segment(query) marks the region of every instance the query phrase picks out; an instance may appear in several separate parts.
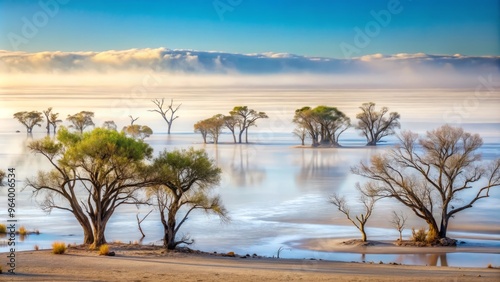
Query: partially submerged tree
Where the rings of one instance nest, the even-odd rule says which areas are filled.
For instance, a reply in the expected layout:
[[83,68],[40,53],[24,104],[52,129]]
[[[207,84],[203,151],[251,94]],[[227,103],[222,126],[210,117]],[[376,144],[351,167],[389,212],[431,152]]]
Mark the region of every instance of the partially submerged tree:
[[113,130],[115,131],[117,130],[117,126],[115,122],[112,120],[107,120],[109,121],[104,121],[103,126],[102,124],[102,128],[109,130]]
[[14,119],[16,119],[26,127],[27,131],[27,133],[32,133],[33,126],[37,126],[41,127],[41,122],[43,121],[43,117],[41,112],[35,111],[26,112],[28,111],[23,111],[21,112],[17,112],[13,114]]
[[46,122],[47,135],[48,134],[50,134],[50,124],[51,126],[50,120],[50,116],[52,112],[52,107],[50,107],[46,110],[42,111],[45,116]]
[[402,232],[404,229],[408,217],[402,213],[402,212],[398,214],[397,212],[393,211],[391,220],[390,222],[395,229],[399,232],[399,241],[402,241]]
[[370,103],[365,103],[359,108],[363,111],[355,116],[359,120],[356,129],[361,130],[363,136],[365,136],[367,140],[367,145],[373,146],[377,144],[383,137],[395,134],[395,129],[400,127],[399,118],[400,120],[400,115],[396,112],[392,112],[386,115],[389,111],[387,107],[383,107],[378,113],[375,109],[375,103],[369,102]]
[[363,192],[382,197],[393,198],[407,206],[419,217],[426,221],[429,227],[429,234],[433,234],[437,239],[446,237],[449,220],[461,211],[471,208],[477,201],[488,197],[491,188],[500,186],[500,157],[489,163],[481,162],[481,156],[477,151],[483,144],[481,137],[476,134],[472,135],[459,128],[445,125],[435,130],[427,132],[426,136],[419,138],[417,134],[410,132],[405,132],[399,136],[400,144],[395,148],[383,154],[373,156],[369,164],[363,163],[352,169],[353,173],[366,177],[370,180],[363,188]]
[[233,138],[234,143],[237,143],[236,134],[235,136],[235,131],[239,121],[238,120],[235,116],[230,115],[228,116],[224,116],[223,120],[226,127],[227,128],[231,131]]
[[307,131],[305,127],[300,126],[300,127],[295,128],[292,133],[296,136],[301,140],[301,145],[304,146],[305,144],[305,140],[307,137]]
[[53,127],[53,129],[54,135],[57,131],[57,125],[63,121],[58,118],[59,114],[60,113],[50,113],[49,121],[50,125],[54,126]]
[[230,115],[236,120],[236,124],[239,128],[239,135],[238,142],[242,144],[242,136],[245,132],[245,142],[248,143],[248,128],[251,126],[256,126],[256,120],[264,118],[269,118],[265,112],[258,112],[252,109],[250,109],[246,106],[235,106],[231,112],[230,110]]
[[204,150],[195,150],[191,148],[188,150],[175,150],[170,152],[164,151],[154,160],[151,168],[154,174],[157,185],[151,188],[150,193],[157,205],[160,212],[161,221],[164,228],[164,246],[170,250],[174,249],[180,244],[190,244],[194,242],[185,235],[181,238],[177,238],[178,231],[188,218],[193,210],[200,209],[208,213],[212,213],[217,215],[223,220],[228,220],[227,212],[222,204],[219,196],[212,196],[210,192],[214,187],[220,183],[220,179],[221,169],[216,166],[213,160],[209,158]]
[[[350,119],[345,114],[334,107],[324,106],[318,106],[314,108],[306,107],[296,110],[293,122],[297,125],[296,132],[307,132],[312,141],[312,146],[314,147],[322,145],[325,146],[339,146],[339,138],[342,133],[350,127]],[[304,142],[305,135],[300,135],[303,144]]]
[[372,214],[376,200],[376,198],[362,194],[359,201],[363,204],[364,211],[358,215],[351,214],[351,209],[347,204],[347,200],[343,195],[342,197],[337,194],[333,194],[330,199],[330,203],[337,207],[338,210],[345,215],[348,220],[361,232],[362,236],[362,241],[365,242],[367,241],[367,237],[365,229],[366,224],[368,220]]
[[67,120],[73,124],[68,127],[73,128],[81,133],[87,128],[91,126],[95,126],[95,125],[92,119],[94,116],[94,112],[86,111],[82,111],[78,113],[73,115],[68,115]]
[[173,99],[171,99],[171,103],[164,109],[164,97],[160,100],[156,99],[152,101],[157,107],[159,109],[150,110],[148,111],[156,112],[160,114],[167,124],[167,134],[170,134],[172,125],[174,120],[175,120],[180,117],[178,116],[174,116],[175,114],[179,109],[182,104],[180,104],[174,108],[173,105]]
[[133,137],[133,138],[143,140],[153,134],[153,132],[151,128],[145,125],[128,125],[130,126],[125,126],[122,131],[127,135]]
[[93,248],[105,243],[105,231],[107,223],[117,208],[122,205],[143,203],[137,197],[137,190],[151,183],[146,177],[144,160],[152,156],[152,149],[146,144],[128,137],[121,133],[114,131],[97,128],[92,131],[81,134],[70,133],[64,126],[58,133],[55,141],[47,137],[30,143],[29,148],[35,153],[40,154],[46,158],[52,167],[51,171],[39,171],[38,176],[27,181],[27,187],[34,188],[34,195],[43,197],[41,204],[42,209],[48,212],[57,209],[68,211],[76,218],[83,230],[84,236],[83,244],[90,244]]
[[200,132],[205,143],[207,143],[207,138],[211,138],[213,143],[218,145],[218,140],[223,128],[225,123],[223,115],[219,114],[210,118],[203,120],[197,122],[194,126],[195,132]]

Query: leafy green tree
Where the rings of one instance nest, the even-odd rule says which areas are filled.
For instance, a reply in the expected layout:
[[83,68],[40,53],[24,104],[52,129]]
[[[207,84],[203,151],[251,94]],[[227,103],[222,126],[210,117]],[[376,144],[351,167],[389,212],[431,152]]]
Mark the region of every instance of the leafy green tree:
[[74,128],[77,130],[81,133],[83,133],[84,129],[91,126],[95,126],[95,125],[92,119],[94,116],[94,112],[86,111],[82,111],[78,113],[73,115],[68,115],[67,120],[71,122],[73,124],[69,127]]
[[35,111],[26,112],[28,111],[23,111],[21,112],[17,112],[13,114],[14,119],[16,119],[26,127],[27,131],[27,133],[32,133],[33,126],[37,126],[41,127],[41,122],[43,121],[43,117],[41,112]]
[[418,217],[426,221],[429,227],[430,240],[446,238],[449,221],[458,213],[472,207],[478,200],[489,197],[489,193],[491,188],[500,186],[500,157],[489,163],[481,162],[481,156],[477,151],[483,144],[481,137],[477,134],[473,135],[460,128],[445,125],[437,129],[429,132],[423,138],[411,132],[406,132],[399,136],[400,143],[397,147],[372,158],[369,164],[363,163],[352,169],[353,173],[370,179],[361,189],[365,194],[385,198],[394,198],[411,209]]
[[56,134],[56,141],[47,137],[43,139],[33,141],[28,145],[32,151],[45,157],[52,168],[48,171],[39,171],[38,176],[27,181],[27,187],[32,187],[36,196],[42,197],[41,208],[48,212],[57,209],[71,212],[83,229],[84,237],[84,244],[91,244],[91,248],[106,243],[105,236],[106,225],[117,208],[122,205],[143,203],[138,198],[137,191],[152,183],[147,177],[145,160],[152,157],[152,149],[144,142],[135,140],[115,131],[97,128],[92,131],[81,134],[71,133],[64,127]]
[[156,185],[150,190],[150,195],[155,201],[160,212],[161,222],[164,228],[164,246],[170,250],[174,249],[180,244],[190,244],[194,241],[185,236],[179,239],[176,236],[179,230],[194,210],[200,210],[218,215],[223,220],[228,220],[227,212],[222,204],[219,195],[211,196],[211,190],[220,183],[221,169],[216,166],[213,160],[209,158],[204,150],[196,150],[191,148],[188,150],[175,150],[170,152],[164,151],[154,160],[151,169],[155,176]]
[[133,125],[125,126],[122,131],[127,135],[137,139],[139,139],[143,140],[153,134],[153,132],[151,128],[145,125],[137,125]]
[[386,115],[389,111],[387,107],[383,107],[378,113],[375,109],[375,103],[369,102],[370,103],[365,103],[359,108],[363,111],[355,116],[359,120],[356,129],[361,130],[363,136],[365,136],[367,140],[367,145],[372,146],[376,145],[383,137],[395,134],[395,129],[401,127],[399,122],[400,116],[397,112],[393,112],[389,113],[389,116]]
[[234,117],[237,122],[236,124],[239,128],[239,135],[238,142],[242,144],[242,136],[245,132],[245,142],[248,143],[248,128],[251,126],[256,126],[256,120],[264,118],[269,118],[265,112],[258,112],[252,109],[250,109],[246,106],[236,106],[230,112],[230,116]]
[[218,144],[218,140],[223,128],[225,124],[224,115],[219,114],[210,118],[203,120],[197,122],[194,126],[195,132],[199,132],[202,136],[204,143],[207,143],[207,137],[210,137],[214,143],[214,144]]
[[[312,146],[314,147],[322,145],[331,146],[339,146],[339,138],[342,133],[350,127],[350,119],[345,114],[334,107],[322,106],[317,106],[316,108],[304,107],[295,111],[295,115],[293,121],[297,126],[297,132],[307,132],[312,141]],[[300,135],[302,142],[304,142],[305,135]]]

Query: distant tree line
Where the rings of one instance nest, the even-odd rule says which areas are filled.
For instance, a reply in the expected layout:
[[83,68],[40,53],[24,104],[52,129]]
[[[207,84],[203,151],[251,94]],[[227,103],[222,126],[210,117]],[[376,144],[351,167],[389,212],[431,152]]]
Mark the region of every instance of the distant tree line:
[[[194,130],[202,135],[204,143],[208,143],[210,141],[217,144],[218,140],[223,128],[227,128],[232,134],[234,143],[242,143],[242,136],[245,135],[245,143],[248,143],[248,131],[250,126],[257,126],[256,122],[258,119],[269,118],[265,112],[259,112],[253,109],[249,109],[248,106],[236,106],[230,111],[228,115],[217,114],[210,118],[199,121],[194,124]],[[236,134],[238,135],[238,139],[236,138]]]

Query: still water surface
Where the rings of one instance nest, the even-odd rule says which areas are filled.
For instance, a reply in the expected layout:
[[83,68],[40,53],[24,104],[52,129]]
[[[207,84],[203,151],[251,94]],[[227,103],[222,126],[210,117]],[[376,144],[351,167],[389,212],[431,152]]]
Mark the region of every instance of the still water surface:
[[[359,238],[359,232],[345,220],[328,201],[328,196],[334,192],[347,195],[352,204],[356,205],[357,192],[354,188],[356,182],[363,180],[349,173],[350,167],[377,153],[382,153],[392,145],[392,141],[376,148],[358,147],[363,144],[361,139],[347,140],[345,148],[327,149],[293,148],[297,141],[287,134],[274,134],[276,141],[263,140],[260,134],[249,135],[257,143],[238,145],[231,144],[205,145],[200,143],[200,137],[194,134],[185,133],[171,135],[157,134],[146,140],[156,153],[164,149],[195,147],[204,148],[223,170],[222,184],[217,189],[230,213],[231,222],[227,224],[220,223],[218,219],[201,213],[193,214],[183,227],[181,233],[189,234],[196,242],[193,248],[208,251],[245,253],[273,256],[281,245],[290,248],[281,253],[281,257],[326,259],[346,261],[378,261],[399,263],[482,267],[488,264],[500,265],[500,254],[462,254],[458,248],[458,253],[440,254],[364,254],[321,252],[298,248],[294,241],[311,238]],[[42,234],[28,236],[18,243],[18,250],[30,250],[35,244],[48,249],[53,241],[60,240],[70,243],[80,243],[82,239],[80,227],[67,212],[55,211],[48,215],[42,212],[36,204],[36,200],[30,197],[31,191],[27,189],[17,194],[19,224],[31,230],[38,229]],[[465,240],[467,246],[500,247],[500,236],[497,232],[500,220],[497,216],[500,203],[500,194],[496,191],[491,196],[453,220],[450,235]],[[0,159],[2,163],[16,167],[19,188],[24,185],[26,177],[32,177],[37,170],[48,167],[44,159],[31,154],[23,147],[29,140],[25,134],[2,134]],[[129,242],[141,239],[135,217],[137,212],[144,216],[151,207],[120,207],[107,226],[107,240]],[[369,240],[397,239],[398,233],[391,228],[387,218],[392,210],[404,210],[410,217],[409,227],[425,226],[424,222],[410,215],[410,211],[389,199],[379,202],[368,228]],[[162,229],[158,214],[154,212],[141,225],[147,235],[142,243],[160,243]],[[484,159],[491,159],[500,152],[499,144],[485,144],[483,151]],[[3,188],[0,197],[5,202],[7,197]],[[34,138],[41,138],[44,134],[35,134]],[[405,230],[404,236],[409,237],[409,230]],[[0,251],[6,251],[7,247],[1,246]],[[470,229],[484,231],[474,232]],[[468,232],[457,232],[464,229]],[[223,136],[229,140],[231,136]],[[6,207],[6,203],[0,205]]]
[[[30,153],[25,146],[30,140],[25,133],[15,134],[15,130],[25,130],[11,117],[14,112],[25,110],[41,110],[51,107],[63,117],[84,110],[93,110],[96,115],[94,121],[98,126],[106,120],[114,120],[120,128],[129,123],[128,115],[141,118],[135,123],[150,125],[156,133],[146,140],[157,153],[164,149],[195,147],[204,148],[223,170],[222,184],[217,188],[230,214],[231,223],[221,224],[218,219],[199,213],[191,216],[180,231],[196,239],[193,248],[208,251],[246,253],[273,256],[281,245],[290,249],[282,252],[281,257],[328,259],[346,261],[377,261],[419,264],[484,267],[489,263],[500,266],[500,254],[464,254],[459,252],[446,254],[413,255],[333,253],[300,249],[295,242],[312,238],[359,238],[359,232],[344,219],[328,201],[328,196],[334,192],[346,195],[354,206],[358,196],[354,188],[356,183],[364,180],[350,173],[350,167],[377,153],[382,153],[394,143],[395,138],[388,138],[384,144],[375,148],[362,147],[363,141],[353,129],[347,130],[340,140],[344,148],[326,149],[294,148],[299,142],[289,133],[294,129],[291,121],[295,109],[305,106],[327,105],[336,106],[354,120],[361,103],[371,101],[399,112],[403,129],[421,133],[451,121],[471,132],[481,134],[486,142],[481,149],[485,161],[500,157],[500,93],[493,92],[474,99],[474,90],[408,90],[270,89],[163,89],[159,87],[137,96],[127,88],[59,87],[0,89],[0,160],[1,168],[16,167],[19,188],[24,186],[26,178],[35,176],[36,171],[49,168],[45,160]],[[30,250],[35,244],[48,249],[53,241],[60,240],[70,243],[79,243],[83,240],[80,228],[71,215],[61,211],[54,211],[48,215],[42,212],[31,195],[31,191],[27,189],[17,194],[19,224],[31,230],[38,229],[42,234],[28,236],[18,243],[18,250]],[[202,145],[200,137],[192,133],[192,123],[219,113],[227,113],[234,105],[247,105],[259,111],[266,111],[270,117],[251,129],[250,144],[237,145],[229,143],[217,145]],[[500,190],[496,189],[488,199],[478,202],[473,208],[463,212],[452,221],[449,235],[466,241],[465,246],[500,247],[499,225]],[[393,210],[402,210],[410,216],[408,227],[402,235],[409,237],[411,227],[422,227],[426,225],[397,202],[385,200],[379,202],[368,228],[368,235],[370,240],[389,240],[398,238],[397,232],[391,228],[387,218]],[[137,212],[144,216],[151,208],[130,206],[120,208],[113,216],[107,227],[107,240],[128,242],[141,239],[135,218]],[[147,111],[153,108],[151,100],[159,97],[172,98],[182,106],[171,136],[165,135],[165,124],[157,114]],[[141,224],[146,236],[143,243],[160,244],[162,230],[158,214],[154,212]],[[7,189],[0,189],[1,222],[5,221]],[[36,128],[33,138],[43,138],[43,128]],[[231,142],[231,136],[226,134],[221,137],[222,142]],[[0,252],[5,252],[8,248],[0,245]]]

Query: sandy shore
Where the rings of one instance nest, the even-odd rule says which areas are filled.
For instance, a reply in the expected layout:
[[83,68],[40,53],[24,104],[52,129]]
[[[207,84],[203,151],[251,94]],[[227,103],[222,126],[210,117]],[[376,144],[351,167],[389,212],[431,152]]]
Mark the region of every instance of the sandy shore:
[[500,269],[476,268],[460,268],[351,263],[311,260],[298,260],[258,258],[224,257],[207,254],[179,253],[166,252],[158,248],[150,248],[113,245],[111,249],[116,252],[116,257],[99,256],[96,251],[72,248],[64,255],[54,255],[49,250],[20,252],[17,255],[16,275],[1,274],[0,280],[5,281],[500,281]]
[[294,242],[295,247],[319,251],[334,252],[347,252],[354,253],[377,254],[421,254],[444,253],[462,252],[465,253],[500,253],[500,248],[489,248],[469,246],[466,244],[461,245],[460,242],[457,247],[411,247],[407,246],[403,247],[395,245],[393,241],[368,241],[365,245],[360,243],[360,240],[343,239],[333,238],[320,238],[316,239],[307,239]]

